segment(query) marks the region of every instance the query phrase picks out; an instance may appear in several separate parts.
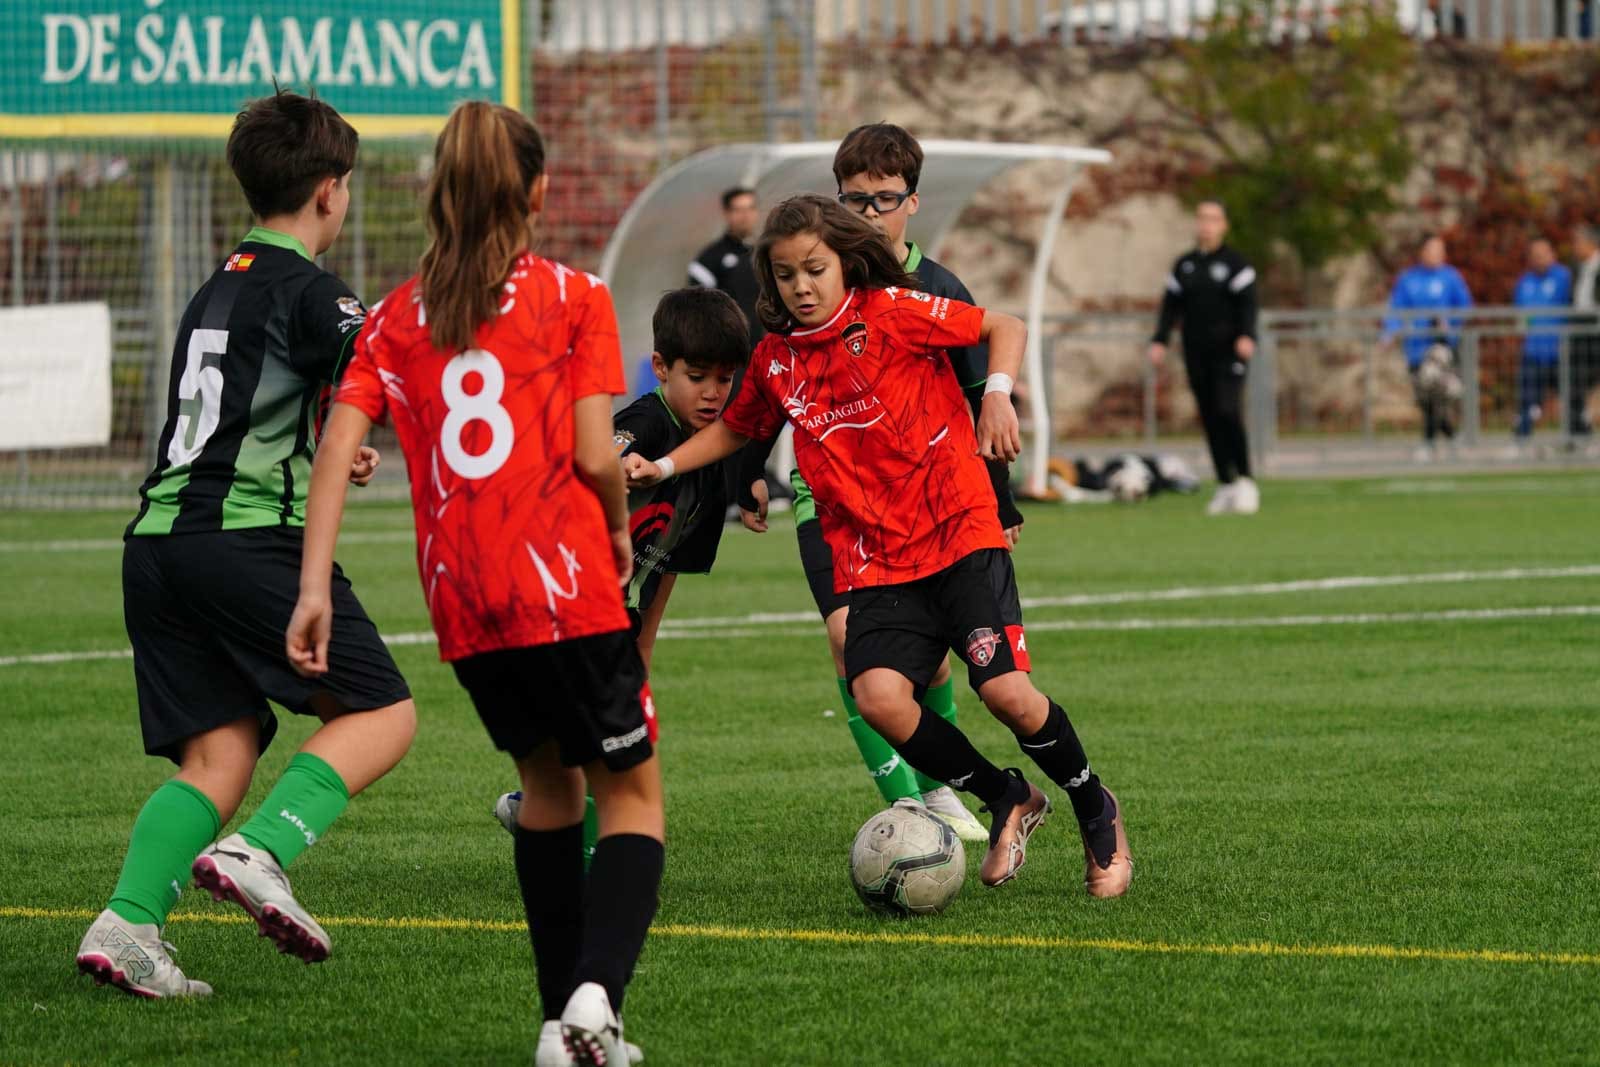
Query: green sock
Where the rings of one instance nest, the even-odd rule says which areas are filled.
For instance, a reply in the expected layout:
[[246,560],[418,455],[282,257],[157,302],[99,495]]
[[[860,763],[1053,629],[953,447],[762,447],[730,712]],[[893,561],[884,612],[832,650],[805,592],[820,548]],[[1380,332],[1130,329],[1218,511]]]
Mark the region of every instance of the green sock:
[[300,751],[294,757],[255,815],[237,831],[250,845],[270,851],[281,866],[286,867],[302,852],[320,838],[344,810],[349,800],[347,788],[337,772],[320,757]]
[[[922,705],[955,726],[957,717],[957,707],[954,695],[954,678],[952,674],[944,683],[928,688]],[[943,787],[945,784],[918,772],[914,772],[919,793],[926,793]]]
[[918,796],[916,780],[911,768],[887,742],[861,717],[849,690],[848,682],[842,678],[838,680],[840,693],[846,709],[848,726],[868,770],[885,801],[891,804],[900,799]]
[[599,836],[599,828],[597,810],[593,796],[586,796],[586,803],[583,824],[583,852],[585,867],[592,861]]
[[221,828],[219,813],[210,799],[196,787],[175,778],[167,781],[148,799],[133,826],[124,863],[108,908],[130,923],[163,926],[189,876],[196,855],[215,839]]

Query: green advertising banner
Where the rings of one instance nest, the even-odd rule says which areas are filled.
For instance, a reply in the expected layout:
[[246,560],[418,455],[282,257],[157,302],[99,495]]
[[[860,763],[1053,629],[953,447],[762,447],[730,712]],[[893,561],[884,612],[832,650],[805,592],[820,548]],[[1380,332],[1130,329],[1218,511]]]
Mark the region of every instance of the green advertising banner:
[[109,0],[0,0],[0,137],[224,136],[243,101],[280,86],[313,89],[348,116],[364,136],[409,136],[436,132],[453,103],[466,98],[489,98],[520,107],[519,0]]

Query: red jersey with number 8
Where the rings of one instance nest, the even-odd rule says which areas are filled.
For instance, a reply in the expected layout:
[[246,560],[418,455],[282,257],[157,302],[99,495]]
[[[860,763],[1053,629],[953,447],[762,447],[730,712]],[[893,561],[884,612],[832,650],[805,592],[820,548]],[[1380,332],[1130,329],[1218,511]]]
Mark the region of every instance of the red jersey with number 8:
[[582,397],[626,391],[615,316],[610,296],[598,278],[527,253],[518,260],[506,282],[499,314],[479,329],[473,349],[453,354],[433,348],[415,276],[372,309],[335,399],[359,408],[376,422],[392,420],[406,459],[415,513],[419,572],[443,660],[450,661],[483,652],[546,644],[629,627],[602,506],[576,472],[573,404]]

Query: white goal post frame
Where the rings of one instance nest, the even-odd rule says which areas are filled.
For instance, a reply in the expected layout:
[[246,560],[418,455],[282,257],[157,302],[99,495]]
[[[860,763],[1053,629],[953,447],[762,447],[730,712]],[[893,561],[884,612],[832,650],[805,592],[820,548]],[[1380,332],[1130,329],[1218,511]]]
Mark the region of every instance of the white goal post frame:
[[[685,285],[687,264],[722,229],[719,193],[731,187],[751,187],[764,207],[801,192],[837,193],[831,169],[836,141],[777,144],[730,144],[704,150],[664,170],[637,197],[622,216],[603,253],[599,272],[615,299],[624,358],[633,359],[651,350],[650,317],[661,292]],[[918,191],[923,197],[913,228],[919,243],[936,258],[952,226],[984,185],[1021,164],[1052,161],[1062,165],[1048,211],[1041,222],[1024,313],[1028,332],[1024,369],[1033,434],[1025,494],[1039,497],[1045,491],[1051,439],[1041,333],[1049,269],[1071,192],[1086,166],[1109,163],[1112,157],[1106,150],[1062,145],[930,140],[921,142],[926,160]]]

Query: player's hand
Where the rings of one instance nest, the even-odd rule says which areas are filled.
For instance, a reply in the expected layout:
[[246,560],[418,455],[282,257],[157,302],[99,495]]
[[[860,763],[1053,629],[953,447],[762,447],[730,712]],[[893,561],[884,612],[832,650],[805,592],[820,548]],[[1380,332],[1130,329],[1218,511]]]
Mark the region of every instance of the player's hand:
[[371,480],[381,463],[381,454],[373,447],[362,445],[358,450],[352,468],[349,481],[358,487],[365,487]]
[[1256,352],[1256,343],[1253,338],[1246,336],[1240,336],[1235,343],[1235,353],[1242,360],[1249,361]]
[[619,577],[619,583],[623,588],[628,585],[633,575],[633,550],[629,529],[611,531],[610,539],[614,560]]
[[767,532],[768,528],[767,518],[769,503],[769,492],[765,479],[758,479],[751,484],[751,492],[758,504],[758,509],[753,512],[740,508],[740,520],[747,529],[757,533]]
[[1165,358],[1167,351],[1167,346],[1159,342],[1153,342],[1149,345],[1147,353],[1148,358],[1152,365],[1157,367],[1161,366]]
[[291,665],[296,672],[307,678],[319,677],[328,671],[327,655],[331,632],[332,610],[328,597],[309,597],[302,595],[298,600],[286,633],[286,652]]
[[1021,524],[1003,529],[1003,534],[1008,546],[1014,549],[1019,542],[1022,530]]
[[635,453],[631,453],[623,457],[623,466],[629,489],[652,487],[661,481],[661,473],[658,465]]
[[986,460],[1000,459],[1009,463],[1015,460],[1021,451],[1020,426],[1016,411],[1008,395],[999,391],[987,393],[984,397],[979,418],[976,425],[979,454]]

